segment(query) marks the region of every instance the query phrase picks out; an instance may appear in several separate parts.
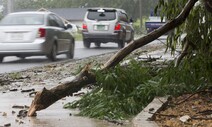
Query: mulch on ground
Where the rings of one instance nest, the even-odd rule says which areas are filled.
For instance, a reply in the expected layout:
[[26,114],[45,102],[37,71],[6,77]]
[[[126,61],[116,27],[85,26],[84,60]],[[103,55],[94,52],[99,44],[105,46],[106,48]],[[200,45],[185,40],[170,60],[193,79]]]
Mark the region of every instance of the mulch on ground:
[[155,114],[156,115],[155,122],[161,127],[212,127],[212,91],[211,89],[209,90],[202,91],[192,94],[185,94],[181,96],[169,99],[168,104],[163,110]]

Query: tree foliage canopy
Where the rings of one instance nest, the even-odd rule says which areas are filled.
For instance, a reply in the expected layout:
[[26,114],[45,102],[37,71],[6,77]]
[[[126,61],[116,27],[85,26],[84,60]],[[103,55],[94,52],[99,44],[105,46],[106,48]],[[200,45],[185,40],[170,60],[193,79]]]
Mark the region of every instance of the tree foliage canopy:
[[[194,55],[198,57],[202,57],[203,60],[210,62],[207,64],[211,64],[212,46],[212,42],[211,44],[212,38],[212,24],[211,26],[212,18],[212,13],[208,11],[205,7],[205,0],[199,0],[195,5],[190,13],[189,17],[186,20],[182,25],[175,29],[175,31],[170,36],[168,40],[169,48],[175,49],[176,45],[180,43],[183,47],[186,42],[191,46],[187,52],[189,53],[187,58],[193,58],[192,56]],[[174,0],[176,1],[168,0],[170,1],[164,0],[160,0],[160,1],[156,8],[161,8],[161,14],[166,16],[167,19],[170,20],[174,18],[180,13],[182,9],[181,8],[186,4],[187,0]],[[186,34],[186,40],[182,42],[180,38],[182,34]]]

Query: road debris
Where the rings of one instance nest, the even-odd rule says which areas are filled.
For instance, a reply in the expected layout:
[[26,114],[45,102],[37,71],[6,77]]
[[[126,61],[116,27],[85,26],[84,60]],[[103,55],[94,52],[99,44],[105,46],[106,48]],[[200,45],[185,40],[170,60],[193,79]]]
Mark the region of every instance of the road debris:
[[184,123],[187,122],[190,118],[191,120],[191,117],[187,115],[185,115],[181,117],[180,116],[179,120]]
[[24,105],[25,106],[17,105],[13,105],[12,108],[23,109],[28,109],[29,107],[30,106]]
[[36,90],[34,89],[28,89],[26,90],[21,90],[22,93],[27,92],[31,92]]
[[3,112],[2,116],[7,116],[7,113],[5,112]]
[[22,118],[26,117],[28,112],[27,110],[20,110],[17,116],[17,117]]

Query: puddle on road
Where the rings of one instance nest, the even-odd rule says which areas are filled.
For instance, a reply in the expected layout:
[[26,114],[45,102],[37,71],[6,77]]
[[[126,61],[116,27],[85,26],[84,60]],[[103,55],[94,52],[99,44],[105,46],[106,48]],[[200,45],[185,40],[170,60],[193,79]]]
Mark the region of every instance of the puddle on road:
[[23,93],[19,90],[15,92],[0,93],[0,126],[3,126],[7,124],[11,124],[11,127],[120,127],[118,126],[125,127],[131,127],[130,123],[125,124],[121,126],[122,125],[118,125],[104,121],[82,117],[75,116],[78,112],[77,110],[73,110],[63,109],[63,105],[68,102],[70,102],[77,99],[77,97],[67,97],[58,101],[46,109],[41,111],[38,111],[36,117],[26,117],[21,119],[17,117],[18,113],[18,112],[23,109],[16,109],[11,107],[15,105],[26,106],[30,106],[31,102],[33,99],[28,96],[29,93]]

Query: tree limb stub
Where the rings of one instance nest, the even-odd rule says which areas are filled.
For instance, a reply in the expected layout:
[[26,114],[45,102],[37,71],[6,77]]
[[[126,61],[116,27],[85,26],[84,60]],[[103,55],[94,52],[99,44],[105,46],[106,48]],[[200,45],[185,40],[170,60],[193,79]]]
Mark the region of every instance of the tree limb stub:
[[56,87],[52,88],[53,89],[48,90],[45,88],[44,87],[42,91],[36,93],[36,95],[33,101],[32,102],[28,112],[28,116],[33,116],[37,110],[38,111],[44,109],[48,107],[57,101],[66,96],[70,96],[71,95],[75,92],[79,91],[80,89],[88,84],[90,84],[96,82],[95,77],[95,75],[89,71],[90,69],[89,65],[86,65],[85,67],[73,80],[62,83]]
[[[36,112],[37,111],[44,109],[48,107],[60,99],[66,96],[68,96],[80,90],[80,89],[88,84],[94,83],[96,82],[94,74],[90,72],[90,69],[88,64],[73,80],[63,83],[49,90],[48,90],[44,88],[41,92],[37,92],[36,96],[32,102],[28,112],[28,116],[33,116]],[[137,49],[151,42],[171,30],[183,23],[189,14],[194,5],[198,0],[189,0],[186,5],[182,11],[178,16],[178,17],[168,22],[163,26],[158,29],[139,39],[132,42],[124,48],[118,51],[109,61],[104,64],[103,68],[100,68],[103,70],[108,69],[115,66],[129,54],[136,49]]]

